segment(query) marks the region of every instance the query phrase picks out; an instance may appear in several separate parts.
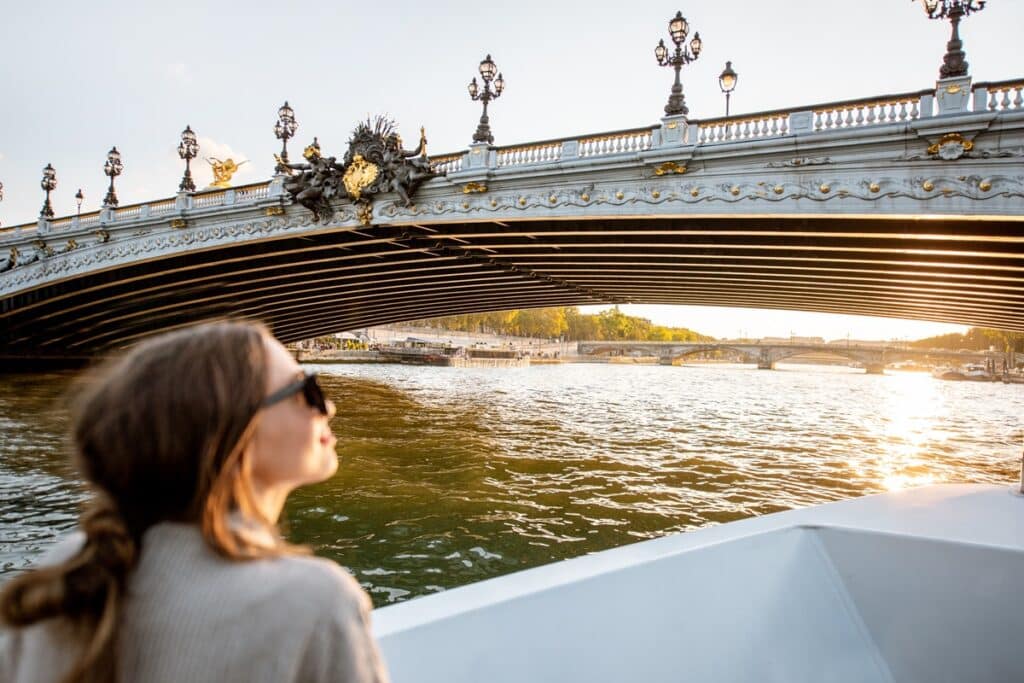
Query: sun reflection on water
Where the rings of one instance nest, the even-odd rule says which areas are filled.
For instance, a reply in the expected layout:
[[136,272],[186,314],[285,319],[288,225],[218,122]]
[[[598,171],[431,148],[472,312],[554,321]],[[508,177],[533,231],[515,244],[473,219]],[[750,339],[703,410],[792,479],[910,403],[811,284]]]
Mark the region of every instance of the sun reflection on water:
[[887,377],[890,389],[885,395],[882,412],[888,418],[884,423],[884,433],[880,442],[885,451],[878,460],[875,476],[885,490],[893,491],[943,482],[942,472],[936,471],[934,459],[929,457],[929,451],[948,437],[940,425],[946,408],[937,382],[927,374],[896,372]]

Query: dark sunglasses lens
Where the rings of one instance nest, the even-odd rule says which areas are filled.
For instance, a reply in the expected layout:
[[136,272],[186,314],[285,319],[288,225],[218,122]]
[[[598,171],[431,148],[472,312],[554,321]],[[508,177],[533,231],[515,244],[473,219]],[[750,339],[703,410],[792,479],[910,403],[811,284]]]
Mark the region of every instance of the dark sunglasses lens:
[[328,413],[325,397],[315,375],[310,375],[303,386],[303,395],[306,402],[309,406],[316,409],[324,415]]

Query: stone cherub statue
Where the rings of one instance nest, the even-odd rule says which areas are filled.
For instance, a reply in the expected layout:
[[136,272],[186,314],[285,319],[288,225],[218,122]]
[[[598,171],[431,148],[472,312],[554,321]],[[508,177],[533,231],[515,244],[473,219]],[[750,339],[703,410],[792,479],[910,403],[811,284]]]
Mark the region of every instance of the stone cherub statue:
[[284,163],[279,155],[274,155],[280,167],[289,169],[289,177],[284,183],[284,189],[290,193],[297,202],[313,212],[316,220],[329,219],[333,214],[331,199],[339,194],[340,179],[343,166],[337,163],[336,157],[323,157],[317,137],[313,142],[304,149],[303,156],[305,163]]
[[247,163],[247,159],[237,163],[230,158],[223,161],[214,157],[210,157],[206,160],[211,166],[214,177],[214,180],[209,187],[213,188],[229,188],[231,178],[241,165]]
[[401,137],[396,133],[391,133],[386,139],[384,154],[384,165],[388,169],[390,178],[389,189],[397,193],[406,207],[412,204],[411,196],[423,181],[435,175],[430,167],[426,152],[427,143],[425,128],[421,126],[419,146],[414,150],[403,150]]

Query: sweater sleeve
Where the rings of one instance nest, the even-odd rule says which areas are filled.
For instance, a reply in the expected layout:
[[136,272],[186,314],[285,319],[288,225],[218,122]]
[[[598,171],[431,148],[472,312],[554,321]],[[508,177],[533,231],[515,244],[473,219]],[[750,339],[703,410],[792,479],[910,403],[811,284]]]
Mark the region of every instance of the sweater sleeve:
[[341,590],[334,591],[330,599],[324,599],[324,609],[311,636],[301,668],[300,681],[311,683],[389,683],[389,678],[372,635],[370,626],[371,600],[351,576],[346,575]]
[[0,681],[14,681],[16,663],[15,659],[17,650],[16,641],[20,636],[20,633],[12,629],[0,628]]

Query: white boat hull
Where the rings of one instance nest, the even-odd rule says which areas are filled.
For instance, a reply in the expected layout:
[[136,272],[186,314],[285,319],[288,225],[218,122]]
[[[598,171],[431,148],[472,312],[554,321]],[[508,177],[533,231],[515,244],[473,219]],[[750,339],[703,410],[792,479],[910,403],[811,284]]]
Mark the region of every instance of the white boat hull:
[[550,681],[815,681],[1007,681],[1023,679],[1018,643],[1024,631],[1024,600],[1019,588],[1024,572],[1024,500],[1004,487],[965,485],[934,487],[851,500],[766,516],[653,540],[506,576],[375,611],[375,630],[395,683],[452,683]]

